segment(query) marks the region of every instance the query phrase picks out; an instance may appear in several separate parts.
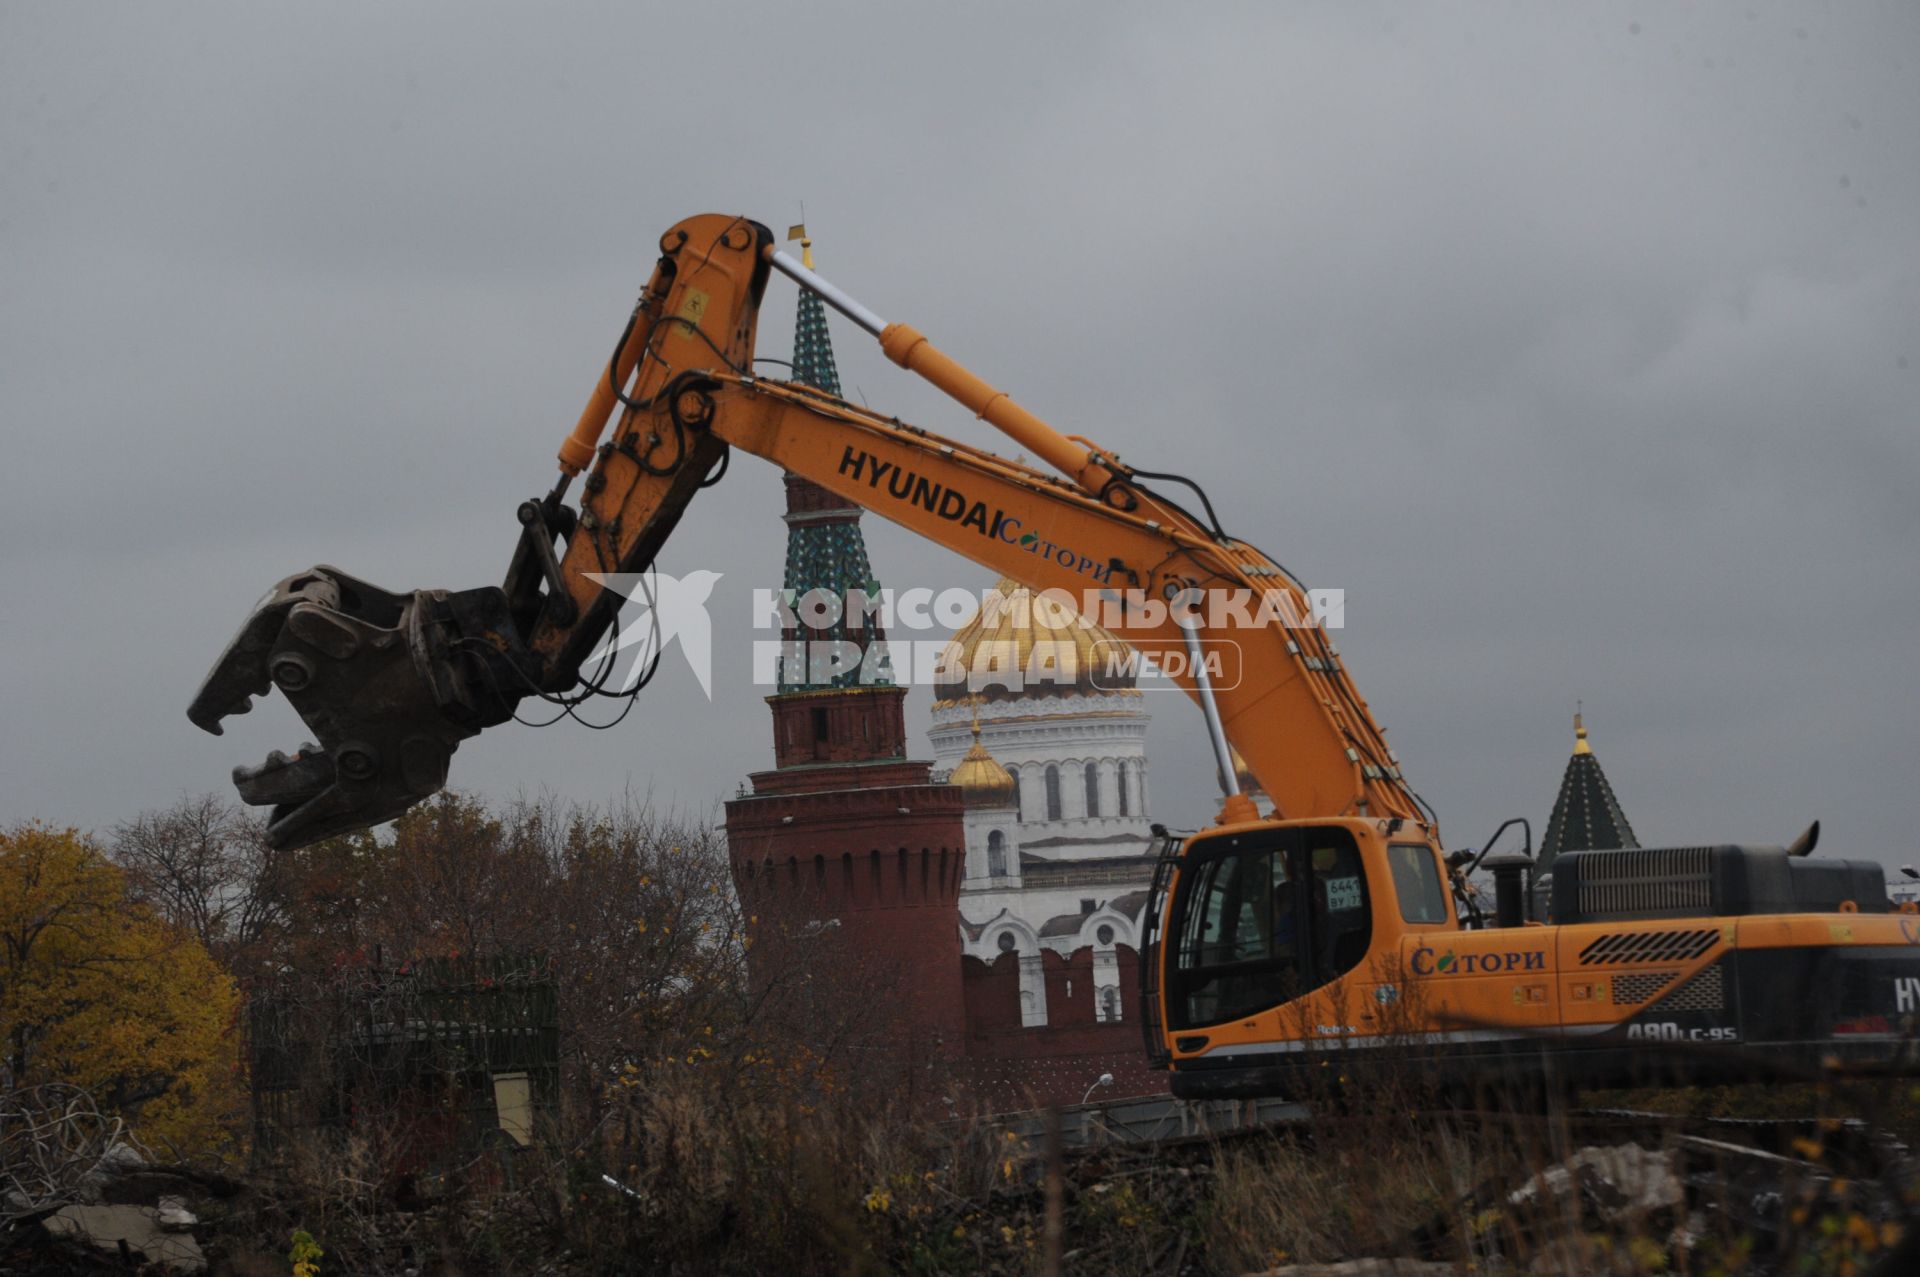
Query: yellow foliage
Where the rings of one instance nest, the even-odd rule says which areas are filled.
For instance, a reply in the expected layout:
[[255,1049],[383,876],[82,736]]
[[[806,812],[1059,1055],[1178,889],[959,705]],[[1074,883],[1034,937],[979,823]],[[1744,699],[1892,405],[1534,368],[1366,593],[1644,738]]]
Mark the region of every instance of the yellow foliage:
[[232,982],[196,940],[170,929],[126,895],[124,875],[83,835],[26,824],[0,834],[0,1049],[4,1049],[4,1073],[18,1087],[58,1081],[85,1087],[103,1107],[126,1115],[143,1139],[186,1155],[221,1151],[230,1142],[240,1108],[234,1024],[238,999]]
[[303,1229],[294,1231],[291,1238],[292,1244],[288,1257],[292,1265],[292,1277],[319,1277],[320,1269],[319,1261],[326,1254],[310,1233]]
[[1637,1272],[1659,1273],[1667,1271],[1669,1265],[1666,1248],[1659,1242],[1648,1236],[1636,1234],[1627,1240],[1627,1250]]

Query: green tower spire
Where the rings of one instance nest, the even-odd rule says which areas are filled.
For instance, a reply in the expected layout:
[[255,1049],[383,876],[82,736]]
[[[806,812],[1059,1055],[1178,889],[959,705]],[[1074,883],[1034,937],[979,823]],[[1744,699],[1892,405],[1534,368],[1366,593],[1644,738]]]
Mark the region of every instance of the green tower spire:
[[[852,616],[845,611],[849,597],[858,594],[878,604],[880,585],[872,571],[860,524],[860,508],[797,475],[786,475],[788,540],[783,588],[789,607],[796,607],[812,591],[840,601],[842,612],[832,624],[816,629],[802,622],[783,631],[784,640],[806,642],[810,657],[828,651],[836,640],[853,644],[863,656],[885,637],[876,615]],[[841,392],[823,304],[818,295],[803,287],[799,296],[793,359],[793,379],[839,398]],[[892,670],[883,655],[834,673],[781,659],[779,693],[816,691],[892,684]],[[811,242],[801,225],[788,236],[801,241],[805,264],[811,267]]]
[[841,397],[841,389],[827,327],[825,308],[819,296],[811,290],[802,288],[800,292],[796,324],[793,363],[793,380],[812,386],[837,398]]

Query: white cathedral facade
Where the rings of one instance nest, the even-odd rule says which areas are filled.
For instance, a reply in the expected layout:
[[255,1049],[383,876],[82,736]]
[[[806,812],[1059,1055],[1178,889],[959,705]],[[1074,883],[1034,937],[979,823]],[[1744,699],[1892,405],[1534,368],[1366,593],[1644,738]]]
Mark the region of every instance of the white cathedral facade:
[[[1091,946],[1098,1019],[1123,1019],[1118,964],[1133,959],[1152,872],[1149,768],[1145,748],[1149,714],[1133,681],[1103,678],[1105,653],[1120,641],[1080,617],[1060,617],[1010,579],[999,582],[979,616],[955,634],[945,656],[949,667],[973,674],[969,687],[944,690],[934,704],[930,739],[938,772],[966,790],[966,866],[959,899],[963,951],[990,964],[1009,952],[1020,957],[1023,1022],[1031,1027],[1047,1023],[1042,952],[1065,956]],[[1039,681],[1025,676],[1037,668],[1048,671]]]

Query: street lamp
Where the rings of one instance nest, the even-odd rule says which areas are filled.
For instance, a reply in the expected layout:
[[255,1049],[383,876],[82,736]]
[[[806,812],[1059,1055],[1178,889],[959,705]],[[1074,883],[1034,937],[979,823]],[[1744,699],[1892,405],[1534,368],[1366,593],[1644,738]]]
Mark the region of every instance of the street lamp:
[[1114,1084],[1115,1080],[1114,1075],[1109,1072],[1100,1075],[1088,1089],[1080,1103],[1086,1104],[1094,1091]]

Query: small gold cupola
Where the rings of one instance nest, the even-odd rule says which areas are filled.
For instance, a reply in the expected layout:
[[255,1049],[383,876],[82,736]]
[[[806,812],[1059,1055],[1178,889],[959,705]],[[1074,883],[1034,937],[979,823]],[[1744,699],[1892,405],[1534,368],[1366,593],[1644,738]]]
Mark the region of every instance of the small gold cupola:
[[976,713],[972,726],[973,740],[972,746],[950,775],[949,782],[965,790],[965,802],[970,806],[988,806],[1011,805],[1016,799],[1016,783],[1012,775],[987,751],[981,738],[981,727]]

